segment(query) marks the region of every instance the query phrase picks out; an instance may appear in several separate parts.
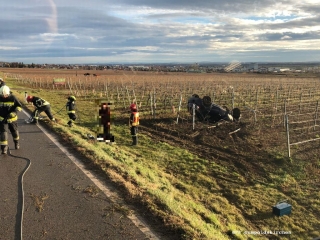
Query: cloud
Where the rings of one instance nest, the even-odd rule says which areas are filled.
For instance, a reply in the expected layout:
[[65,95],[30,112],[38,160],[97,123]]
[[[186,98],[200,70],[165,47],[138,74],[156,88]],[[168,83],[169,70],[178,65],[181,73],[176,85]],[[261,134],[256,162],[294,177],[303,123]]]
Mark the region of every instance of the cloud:
[[[243,59],[247,53],[248,62],[253,58],[263,60],[263,53],[268,59],[276,53],[285,54],[292,50],[292,60],[301,60],[305,53],[319,48],[320,18],[320,4],[313,0],[303,0],[298,3],[292,0],[286,0],[279,2],[272,0],[257,1],[247,0],[209,0],[197,1],[183,0],[173,1],[119,0],[115,2],[107,0],[78,1],[72,0],[29,0],[27,6],[23,0],[16,0],[2,4],[3,12],[0,17],[0,61],[29,61],[36,62],[45,59],[55,61],[77,60],[79,62],[94,59],[114,62],[118,61],[135,62],[191,61],[198,62],[205,59],[224,60],[230,57],[230,61],[239,55]],[[273,54],[266,54],[268,50]]]

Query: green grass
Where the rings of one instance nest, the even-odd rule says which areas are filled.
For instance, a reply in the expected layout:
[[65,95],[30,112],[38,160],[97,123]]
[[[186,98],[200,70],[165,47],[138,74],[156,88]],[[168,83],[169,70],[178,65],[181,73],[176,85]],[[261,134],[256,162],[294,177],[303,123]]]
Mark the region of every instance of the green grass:
[[[140,201],[155,215],[163,219],[164,224],[180,232],[184,239],[268,239],[264,236],[259,235],[231,234],[235,230],[245,231],[264,230],[290,230],[294,239],[305,239],[320,235],[320,230],[315,227],[320,226],[319,213],[319,205],[320,193],[311,186],[306,189],[302,184],[305,179],[305,165],[296,161],[291,162],[285,157],[285,153],[278,150],[270,150],[270,158],[260,164],[261,168],[270,161],[275,166],[269,176],[269,180],[264,182],[257,182],[253,185],[247,184],[245,178],[238,171],[231,171],[225,167],[197,156],[182,148],[175,147],[164,142],[157,142],[145,135],[139,134],[139,147],[131,147],[131,138],[128,125],[123,123],[123,113],[129,117],[129,112],[121,111],[114,112],[114,124],[111,129],[117,144],[111,145],[90,141],[86,137],[87,133],[94,134],[96,122],[94,115],[96,110],[94,103],[89,101],[79,100],[77,106],[79,110],[81,123],[71,128],[66,127],[68,116],[64,110],[54,116],[58,119],[58,124],[49,124],[54,130],[62,135],[65,140],[73,144],[75,148],[89,159],[97,167],[102,170],[116,183],[122,186],[130,197]],[[7,80],[7,84],[12,88],[14,93],[23,101],[25,90],[33,95],[42,97],[51,103],[53,112],[57,112],[64,107],[68,93],[64,91],[49,91],[30,89],[20,89],[24,86],[17,86],[13,80]],[[293,213],[289,216],[277,217],[271,214],[271,208],[279,199],[288,199],[293,206]],[[225,146],[226,149],[232,149],[232,146]]]

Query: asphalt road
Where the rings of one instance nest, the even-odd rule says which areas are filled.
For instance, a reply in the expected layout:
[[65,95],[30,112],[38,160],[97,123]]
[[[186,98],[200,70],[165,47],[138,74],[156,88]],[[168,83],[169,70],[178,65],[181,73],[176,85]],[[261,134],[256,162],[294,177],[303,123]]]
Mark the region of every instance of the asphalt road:
[[[101,239],[124,240],[137,239],[151,239],[127,217],[124,211],[118,208],[116,204],[94,185],[90,178],[80,170],[74,162],[64,153],[35,125],[25,123],[26,115],[19,113],[20,149],[15,151],[11,134],[8,134],[11,154],[31,160],[31,166],[25,174],[23,179],[24,195],[24,204],[22,234],[24,239],[58,239],[75,239],[79,240],[88,239],[92,240]],[[21,231],[20,223],[22,202],[21,197],[21,176],[28,163],[27,159],[17,158],[7,155],[0,155],[0,162],[0,236],[0,240],[20,239]]]

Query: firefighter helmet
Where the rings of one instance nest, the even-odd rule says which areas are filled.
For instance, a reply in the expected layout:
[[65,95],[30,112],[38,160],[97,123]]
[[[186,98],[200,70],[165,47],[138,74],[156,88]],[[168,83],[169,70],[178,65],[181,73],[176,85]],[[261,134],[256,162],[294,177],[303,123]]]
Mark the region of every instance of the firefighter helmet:
[[4,96],[8,96],[10,93],[10,88],[9,87],[5,85],[6,86],[2,86],[0,89],[0,95]]
[[130,106],[131,111],[132,110],[137,109],[137,108],[136,104],[132,103]]
[[34,96],[28,96],[26,100],[28,101],[26,102],[31,102],[33,97]]
[[71,96],[67,99],[74,101],[76,100],[76,97],[75,96]]

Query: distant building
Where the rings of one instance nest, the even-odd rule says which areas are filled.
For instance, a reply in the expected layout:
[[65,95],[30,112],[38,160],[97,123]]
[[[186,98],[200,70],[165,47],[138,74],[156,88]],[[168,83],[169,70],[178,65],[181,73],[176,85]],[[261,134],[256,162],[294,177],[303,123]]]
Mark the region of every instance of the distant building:
[[259,67],[258,63],[251,63],[248,68],[250,71],[258,71]]
[[282,68],[281,67],[280,72],[290,72],[292,70],[289,68]]
[[280,67],[269,67],[268,70],[270,72],[280,72]]

